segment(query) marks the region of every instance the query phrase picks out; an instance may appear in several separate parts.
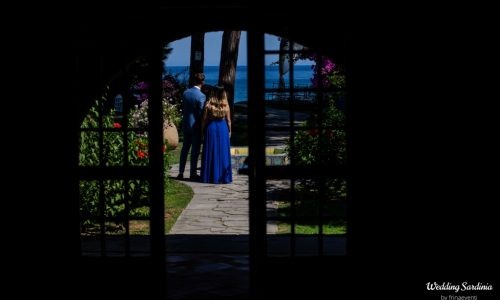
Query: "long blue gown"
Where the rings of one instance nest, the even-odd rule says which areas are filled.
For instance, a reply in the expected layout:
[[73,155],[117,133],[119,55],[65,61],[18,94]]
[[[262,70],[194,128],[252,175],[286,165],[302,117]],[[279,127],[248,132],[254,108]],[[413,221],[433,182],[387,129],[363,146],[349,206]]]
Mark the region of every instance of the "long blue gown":
[[230,148],[230,144],[228,127],[225,119],[216,119],[214,120],[210,120],[205,129],[203,146],[201,174],[201,182],[218,184],[223,183],[232,183],[232,174]]

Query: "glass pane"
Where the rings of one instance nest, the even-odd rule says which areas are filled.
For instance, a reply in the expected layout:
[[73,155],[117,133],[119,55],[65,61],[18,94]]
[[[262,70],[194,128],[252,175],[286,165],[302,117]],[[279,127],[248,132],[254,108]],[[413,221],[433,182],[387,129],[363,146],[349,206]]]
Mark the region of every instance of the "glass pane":
[[277,36],[270,34],[266,34],[264,35],[265,41],[264,39],[265,50],[279,50],[280,44],[280,38]]
[[99,122],[98,101],[96,100],[85,117],[81,125],[81,128],[98,128],[99,126]]
[[295,181],[295,198],[294,207],[292,207],[292,203],[287,203],[290,207],[288,216],[292,217],[293,211],[295,214],[295,220],[294,229],[296,235],[315,235],[319,233],[318,222],[318,202],[319,192],[313,187],[311,187],[312,183],[312,179],[299,179]]
[[116,257],[117,256],[125,256],[126,252],[124,232],[124,229],[117,230],[115,222],[106,222],[105,225],[106,231],[105,248],[106,252],[106,256]]
[[234,106],[234,116],[232,120],[232,132],[230,140],[231,146],[241,147],[243,146],[246,148],[248,145],[248,126],[247,122],[248,118],[248,108],[246,100],[245,102],[236,102]]
[[325,182],[326,190],[325,197],[323,201],[323,207],[322,214],[324,218],[323,224],[323,234],[328,235],[342,235],[347,233],[347,193],[346,180],[338,179],[329,179]]
[[135,235],[139,236],[150,235],[150,221],[148,220],[131,220],[129,223],[129,229],[130,235]]
[[302,220],[298,219],[295,225],[295,233],[298,235],[315,235],[319,234],[319,230],[318,221],[316,220]]
[[85,235],[81,235],[80,239],[81,243],[82,255],[89,256],[101,256],[101,241],[98,237],[94,236]]
[[[273,125],[290,126],[291,117],[290,110],[293,109],[294,111],[293,115],[294,121],[294,125],[297,127],[303,125],[305,121],[311,117],[311,113],[315,110],[315,103],[304,103],[300,105],[296,103],[292,107],[289,102],[288,98],[285,100],[274,100],[266,101],[266,120],[268,124]],[[274,93],[266,93],[266,97],[269,99],[273,98],[276,99],[276,96],[268,96]],[[286,93],[280,93],[282,94],[286,94],[285,98],[290,96],[288,92]],[[274,120],[271,118],[277,118]]]
[[310,234],[312,235],[305,235],[297,236],[296,238],[295,251],[295,255],[298,256],[316,256],[320,253],[319,252],[318,236],[316,235]]
[[103,132],[103,161],[106,166],[122,166],[124,159],[123,136],[124,136],[123,132]]
[[[130,220],[128,223],[129,229],[131,251],[140,251],[139,255],[145,255],[145,251],[148,252],[150,248],[149,243],[149,239],[144,239],[143,237],[150,234],[150,220],[135,220],[135,218],[148,218],[150,209],[149,186],[148,181],[144,180],[133,180],[129,181],[129,186],[125,186],[126,181],[120,180],[107,180],[102,182],[104,202],[104,208],[103,215],[105,219],[104,223],[104,245],[107,256],[121,256],[125,255],[126,245],[126,221],[125,192],[128,192],[129,207],[130,211],[128,216]],[[103,237],[101,231],[102,221],[101,206],[99,202],[100,185],[99,181],[82,181],[80,183],[80,199],[81,233],[82,250],[85,255],[101,255]]]
[[266,165],[279,165],[286,164],[287,159],[285,150],[288,144],[289,138],[290,140],[290,135],[289,131],[283,130],[273,129],[271,128],[266,130],[265,135],[266,133]]
[[[267,218],[274,217],[281,217],[289,215],[289,207],[290,181],[288,180],[266,180],[267,214]],[[282,234],[286,230],[282,222],[275,220],[269,220],[267,223],[267,234]]]
[[98,234],[101,230],[98,223],[98,217],[100,216],[99,199],[99,194],[100,188],[99,181],[95,180],[89,181],[81,180],[79,183],[80,206],[80,217],[81,223],[80,228],[82,236]]
[[103,180],[104,188],[105,210],[104,214],[106,218],[119,218],[119,220],[115,220],[115,229],[113,230],[111,224],[108,224],[106,229],[109,229],[111,234],[115,232],[117,233],[124,228],[123,220],[125,217],[125,182],[122,180],[108,180],[104,181]]
[[289,219],[290,215],[290,180],[267,180],[266,183],[267,209],[267,218],[276,217],[281,218],[278,220],[267,220],[267,256],[277,257],[288,256],[291,254],[290,241],[290,223]]
[[[119,105],[119,109],[122,109],[121,104],[119,104],[123,102],[121,95],[110,95],[105,93],[93,102],[90,108],[81,125],[81,128],[99,128],[102,121],[102,129],[103,128],[120,128],[122,124],[121,123],[121,112],[117,112],[115,108],[115,102]],[[102,115],[102,120],[100,118]]]
[[323,254],[326,255],[332,256],[339,255],[345,255],[346,253],[346,237],[344,236],[326,236],[324,237],[323,248]]
[[291,239],[289,234],[281,234],[279,235],[267,235],[267,255],[270,257],[286,257],[291,255],[290,241]]
[[142,128],[147,129],[148,125],[148,107],[149,95],[148,91],[149,87],[149,83],[139,78],[134,78],[131,85],[130,90],[132,94],[129,113],[128,115],[129,127],[134,128]]
[[146,130],[148,129],[148,103],[149,102],[146,101],[142,102],[136,102],[134,106],[131,107],[129,115],[128,114],[129,126],[131,128],[138,128]]
[[79,164],[81,166],[98,166],[100,162],[99,149],[100,149],[99,144],[99,132],[83,131],[80,134]]
[[130,211],[129,215],[130,219],[139,218],[150,218],[150,207],[151,203],[150,198],[150,190],[149,181],[145,180],[131,180],[129,184],[128,191],[129,207]]
[[[275,89],[280,88],[280,78],[282,78],[284,81],[286,77],[284,73],[282,77],[281,77],[280,77],[279,66],[279,55],[277,54],[269,54],[265,56],[265,71],[264,75],[265,83],[265,88],[270,89]],[[285,88],[284,86],[281,87]]]
[[287,90],[290,89],[290,83],[292,75],[293,77],[293,87],[297,89],[295,96],[295,100],[305,100],[312,101],[314,97],[311,91],[304,91],[304,89],[309,89],[313,87],[314,78],[315,78],[313,62],[306,60],[296,60],[292,66],[287,56],[283,57],[280,65],[280,56],[277,54],[266,54],[265,77],[265,88],[270,89],[283,89]]
[[[288,90],[285,90],[281,91],[276,91],[268,92],[265,94],[266,104],[266,108],[269,107],[269,108],[278,109],[287,109],[289,108],[289,104],[288,102],[290,98],[290,94]],[[278,85],[269,88],[275,89],[279,88],[276,86]]]
[[[311,127],[306,130],[296,130],[293,138],[293,142],[290,138],[287,142],[288,147],[286,151],[289,156],[293,160],[295,164],[305,166],[321,166],[331,168],[337,168],[346,163],[346,139],[345,130],[332,128],[332,127],[324,129],[315,127]],[[293,154],[292,151],[292,142],[293,144]]]
[[[322,187],[320,182],[314,178],[309,179],[300,179],[296,181],[295,192],[295,233],[299,235],[312,235],[319,234],[320,215],[323,216],[323,234],[328,235],[346,234],[347,225],[345,185],[345,180],[331,179],[327,180],[326,186]],[[292,211],[290,202],[280,203],[278,212],[280,216],[291,217]]]
[[345,217],[341,218],[332,220],[324,220],[323,230],[323,234],[326,235],[342,235],[347,233],[347,229]]
[[[286,151],[286,145],[279,145],[275,146],[267,146],[266,149],[265,164],[268,166],[281,166],[289,164],[289,160]],[[272,142],[276,141],[275,139],[274,141],[270,141]]]
[[129,165],[134,166],[147,166],[149,163],[149,158],[148,154],[149,152],[148,137],[147,132],[128,132],[128,146],[129,150],[128,155],[128,160]]
[[[133,236],[131,229],[130,246],[130,256],[149,256],[151,248],[150,227],[150,222],[146,220],[140,220],[142,221],[131,221],[131,228],[135,228]],[[134,224],[133,222],[138,222]]]

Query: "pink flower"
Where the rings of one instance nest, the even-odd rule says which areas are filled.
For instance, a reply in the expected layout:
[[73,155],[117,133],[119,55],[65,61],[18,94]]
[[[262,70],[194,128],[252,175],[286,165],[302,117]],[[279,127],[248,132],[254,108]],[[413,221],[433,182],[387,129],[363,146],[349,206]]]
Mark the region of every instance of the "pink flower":
[[113,126],[115,128],[121,128],[122,127],[120,123],[114,123]]
[[142,81],[138,83],[137,86],[138,88],[142,90],[144,89],[148,89],[148,83]]

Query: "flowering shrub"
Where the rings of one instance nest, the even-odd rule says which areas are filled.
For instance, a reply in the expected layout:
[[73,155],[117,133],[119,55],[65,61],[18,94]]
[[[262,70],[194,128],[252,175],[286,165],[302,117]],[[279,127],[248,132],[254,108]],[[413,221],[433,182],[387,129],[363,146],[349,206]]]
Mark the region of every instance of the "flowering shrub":
[[[182,102],[182,92],[184,88],[179,82],[175,76],[171,75],[166,75],[163,81],[162,99],[163,109],[163,118],[171,124],[173,124],[177,127],[179,127],[181,121],[182,111],[181,100]],[[148,125],[147,110],[148,112],[148,95],[147,91],[149,86],[145,81],[140,81],[133,85],[131,89],[138,103],[136,105],[131,117],[131,121],[130,126],[138,128],[146,128]]]
[[[125,151],[124,134],[121,123],[115,121],[115,114],[113,110],[102,116],[102,127],[106,129],[102,133],[102,147],[101,149],[99,126],[99,104],[97,100],[85,118],[81,126],[79,162],[79,166],[124,166],[126,158],[128,166],[147,166],[149,162],[148,154],[149,150],[147,132],[141,132],[131,131],[127,133],[128,149]],[[129,218],[147,216],[149,202],[149,185],[147,181],[141,180],[104,180],[101,186],[99,181],[81,181],[80,183],[80,210],[82,218],[82,230],[85,231],[93,227],[101,214],[109,218],[115,218],[115,224],[122,225],[125,215],[125,193],[127,193],[128,205],[130,211]],[[167,152],[165,144],[163,147],[165,170],[169,169]],[[101,187],[104,192],[104,206],[100,207],[99,196]],[[137,111],[131,111],[132,116]]]
[[[346,148],[345,115],[343,111],[343,106],[344,92],[338,90],[345,87],[345,76],[337,69],[335,64],[329,59],[322,56],[314,55],[309,58],[317,62],[313,67],[315,72],[311,80],[314,87],[320,87],[323,91],[323,96],[321,110],[321,115],[315,114],[311,114],[310,118],[306,121],[305,126],[309,126],[313,128],[308,131],[301,131],[297,132],[293,141],[294,153],[291,153],[292,141],[288,141],[286,150],[290,159],[294,159],[296,165],[339,166],[346,163]],[[327,194],[330,199],[345,197],[345,181],[337,179],[329,179],[326,184],[328,189]],[[319,188],[318,183],[314,180],[305,180],[301,182],[304,188],[317,191]],[[320,101],[317,96],[316,101]]]
[[[121,104],[111,103],[108,98],[107,92],[95,103],[82,123],[80,137],[79,166],[147,166],[149,162],[148,130],[148,115],[149,85],[144,79],[148,74],[147,63],[141,58],[134,62],[123,76],[127,76],[126,80],[132,83],[129,89],[116,84],[115,89],[125,96],[123,101],[132,101],[133,103],[128,102],[130,109],[127,116],[123,116],[121,112]],[[80,210],[82,218],[82,227],[84,231],[94,226],[99,218],[103,215],[114,220],[117,225],[123,224],[125,216],[125,198],[128,202],[127,206],[130,211],[128,218],[143,217],[149,215],[149,183],[144,180],[116,180],[90,181],[80,180]],[[163,103],[163,116],[164,120],[179,127],[182,113],[181,109],[182,93],[185,87],[179,83],[176,76],[166,75],[163,79],[162,99]],[[165,144],[163,147],[165,172],[169,171],[168,156]],[[130,129],[126,134],[122,129],[126,123]],[[111,108],[114,104],[118,110],[118,114]],[[104,206],[100,201],[100,197],[104,197]],[[99,127],[104,128],[100,133]],[[169,176],[164,176],[167,181]]]

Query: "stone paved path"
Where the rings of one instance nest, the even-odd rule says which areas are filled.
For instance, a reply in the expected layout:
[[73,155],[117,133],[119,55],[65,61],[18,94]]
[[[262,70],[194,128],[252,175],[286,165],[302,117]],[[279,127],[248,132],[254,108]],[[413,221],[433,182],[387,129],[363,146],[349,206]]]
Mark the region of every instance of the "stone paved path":
[[[239,175],[233,168],[233,183],[229,184],[210,184],[190,181],[185,179],[182,182],[190,186],[193,190],[194,194],[193,198],[186,208],[181,214],[169,234],[249,234],[249,228],[248,185],[248,176],[244,175]],[[268,209],[272,214],[277,208],[277,204],[271,200],[268,203]],[[270,223],[267,230],[269,234],[273,234],[277,232],[277,225]],[[170,177],[175,178],[178,173],[178,165],[174,165],[170,171]],[[184,175],[189,174],[189,163],[185,170]]]

